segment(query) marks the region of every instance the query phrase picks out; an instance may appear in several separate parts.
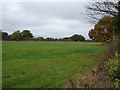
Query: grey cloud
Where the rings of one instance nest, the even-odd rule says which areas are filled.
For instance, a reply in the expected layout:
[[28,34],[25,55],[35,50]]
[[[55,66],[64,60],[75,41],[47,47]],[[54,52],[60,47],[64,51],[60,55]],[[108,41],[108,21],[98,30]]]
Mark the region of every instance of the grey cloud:
[[2,4],[0,2],[0,30],[2,30]]
[[77,2],[79,3],[74,2],[70,3],[72,2],[65,2],[67,3],[63,2],[55,3],[56,2],[52,3],[51,2],[47,3],[36,3],[38,4],[34,3],[22,3],[21,6],[22,7],[21,10],[22,8],[25,12],[29,12],[33,14],[36,13],[39,15],[41,16],[39,17],[46,16],[47,14],[47,18],[49,14],[49,17],[57,17],[67,19],[79,19],[83,18],[85,19],[86,12],[85,7],[88,3],[84,2]]
[[58,38],[72,35],[76,33],[84,35],[87,39],[88,38],[88,34],[87,36],[89,30],[92,26],[88,21],[87,19],[85,5],[86,7],[87,3],[77,2],[72,3],[68,2],[57,2],[59,3],[51,2],[38,2],[40,3],[36,2],[27,3],[23,2],[24,3],[3,3],[2,6],[3,9],[2,14],[3,14],[2,21],[2,26],[3,30],[8,32],[11,33],[15,31],[16,30],[30,29],[33,34],[37,37],[37,36],[52,37]]

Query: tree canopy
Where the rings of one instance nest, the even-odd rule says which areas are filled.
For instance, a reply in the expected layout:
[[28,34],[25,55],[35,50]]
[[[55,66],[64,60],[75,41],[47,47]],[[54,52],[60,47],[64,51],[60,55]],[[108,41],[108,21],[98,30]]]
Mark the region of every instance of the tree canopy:
[[33,34],[28,30],[23,30],[23,32],[21,34],[24,40],[32,39],[33,38]]
[[[89,6],[87,6],[87,11],[89,18],[90,16],[90,21],[95,22],[99,20],[104,16],[110,16],[114,17],[112,21],[112,29],[111,29],[116,35],[116,40],[117,46],[115,47],[118,47],[118,52],[120,55],[120,1],[118,0],[101,0],[103,1],[100,0],[98,1],[94,1],[89,4]],[[90,35],[93,30],[92,29],[89,33],[89,35]]]
[[92,40],[99,41],[104,41],[105,42],[111,40],[115,34],[113,30],[112,29],[112,25],[113,27],[112,23],[113,17],[109,16],[103,16],[105,17],[101,18],[97,24],[96,23],[93,30],[92,28],[89,32],[89,36]]
[[81,35],[76,34],[71,37],[69,38],[73,41],[85,41],[85,38]]
[[8,33],[6,32],[2,32],[2,38],[3,40],[7,40],[8,36]]
[[23,30],[23,32],[21,32],[18,30],[9,35],[8,34],[7,32],[2,32],[2,40],[13,40],[17,41],[26,40],[32,40],[33,36],[33,34],[28,30]]
[[18,41],[22,40],[22,36],[20,31],[19,30],[14,32],[9,36],[10,40],[12,40]]

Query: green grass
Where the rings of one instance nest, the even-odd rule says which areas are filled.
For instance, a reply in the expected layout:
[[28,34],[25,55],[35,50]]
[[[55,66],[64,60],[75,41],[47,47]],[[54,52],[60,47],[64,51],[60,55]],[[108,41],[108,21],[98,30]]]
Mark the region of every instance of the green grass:
[[18,42],[4,41],[2,47],[3,51],[2,49],[3,61],[2,60],[3,65],[3,77],[2,75],[3,83],[3,87],[22,88],[36,88],[47,87],[52,88],[63,87],[65,84],[67,80],[78,74],[82,74],[84,73],[92,67],[93,67],[95,63],[99,60],[99,57],[98,57],[103,50],[103,46],[98,46],[102,43],[85,43],[65,42]]
[[0,89],[2,89],[2,41],[0,41]]

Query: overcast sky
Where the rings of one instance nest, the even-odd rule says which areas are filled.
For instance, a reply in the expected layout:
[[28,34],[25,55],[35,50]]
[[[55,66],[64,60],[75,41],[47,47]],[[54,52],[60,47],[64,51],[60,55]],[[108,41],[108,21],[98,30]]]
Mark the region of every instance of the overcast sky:
[[[89,38],[88,35],[89,30],[94,26],[89,22],[89,21],[86,14],[86,7],[88,3],[89,2],[6,2],[2,3],[2,30],[7,32],[10,34],[15,31],[18,30],[23,31],[21,30],[26,30],[26,29],[31,31],[35,37],[39,36],[46,37],[61,38],[75,34],[80,34],[84,36],[87,40]],[[1,8],[1,4],[0,6]]]

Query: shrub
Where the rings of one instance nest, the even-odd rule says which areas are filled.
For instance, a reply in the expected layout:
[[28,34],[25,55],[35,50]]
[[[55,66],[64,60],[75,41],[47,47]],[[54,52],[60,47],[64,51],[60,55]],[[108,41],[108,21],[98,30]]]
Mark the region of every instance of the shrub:
[[111,78],[114,84],[115,88],[120,88],[120,62],[119,64],[120,60],[120,54],[117,53],[119,52],[116,52],[114,57],[113,58],[108,60],[107,63],[106,63],[109,75]]

